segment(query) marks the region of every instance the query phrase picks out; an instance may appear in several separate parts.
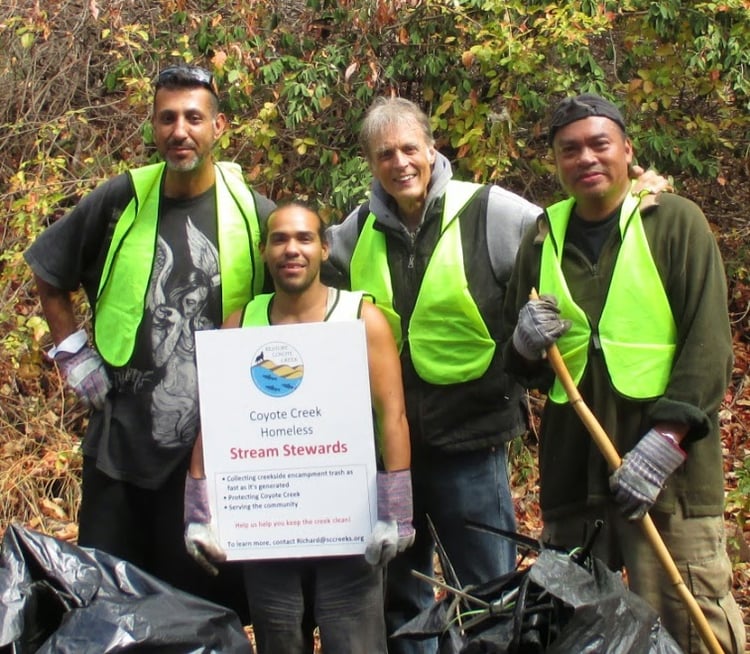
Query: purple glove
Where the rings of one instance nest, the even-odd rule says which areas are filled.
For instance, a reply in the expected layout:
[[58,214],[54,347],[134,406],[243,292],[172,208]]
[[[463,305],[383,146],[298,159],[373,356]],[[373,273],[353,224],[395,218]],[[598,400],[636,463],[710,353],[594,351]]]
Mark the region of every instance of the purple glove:
[[211,563],[226,561],[226,554],[219,543],[211,523],[211,513],[209,507],[206,478],[195,479],[188,473],[186,477],[184,499],[184,522],[186,526],[184,538],[187,551],[198,564],[211,575],[218,575],[218,568]]
[[67,382],[79,398],[88,405],[100,411],[104,407],[107,395],[112,387],[103,361],[97,352],[87,345],[83,345],[77,352],[57,351],[54,356],[54,360],[62,372]]
[[536,361],[542,358],[545,350],[570,328],[571,320],[564,320],[559,317],[560,311],[555,297],[551,295],[542,295],[537,299],[528,301],[520,310],[517,324],[513,332],[512,343],[517,352],[527,360]]
[[377,472],[378,520],[366,541],[365,558],[371,565],[384,566],[398,554],[414,543],[415,531],[412,523],[413,515],[412,486],[410,469],[391,472]]
[[654,429],[650,429],[630,452],[626,454],[620,467],[612,473],[609,479],[610,487],[623,515],[630,520],[638,520],[644,517],[657,498],[670,474],[686,460],[686,454],[673,440],[663,435]]

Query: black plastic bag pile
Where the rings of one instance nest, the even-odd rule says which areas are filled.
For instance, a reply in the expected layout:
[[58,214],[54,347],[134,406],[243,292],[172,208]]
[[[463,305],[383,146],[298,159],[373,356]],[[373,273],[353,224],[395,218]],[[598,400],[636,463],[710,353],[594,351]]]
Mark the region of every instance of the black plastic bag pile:
[[163,654],[251,653],[252,649],[238,617],[233,611],[176,589],[127,562],[94,549],[82,548],[12,524],[5,532],[0,555],[0,653],[105,654],[119,652],[156,652]]
[[[446,591],[443,598],[397,631],[393,637],[418,639],[438,636],[440,654],[660,654],[681,654],[682,650],[664,628],[656,612],[639,597],[627,589],[620,574],[610,571],[604,563],[586,553],[586,548],[575,556],[548,549],[539,549],[537,559],[528,566],[478,586],[461,588],[450,563],[436,538],[445,581],[424,579],[441,587]],[[528,546],[530,539],[515,534],[515,540]]]

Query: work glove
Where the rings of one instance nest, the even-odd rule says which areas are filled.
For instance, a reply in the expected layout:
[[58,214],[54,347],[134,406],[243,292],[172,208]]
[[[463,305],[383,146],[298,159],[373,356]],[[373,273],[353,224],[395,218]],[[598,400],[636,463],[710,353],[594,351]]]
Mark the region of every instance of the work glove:
[[620,505],[620,511],[628,520],[638,520],[644,517],[657,498],[670,474],[686,460],[686,454],[678,444],[655,429],[650,429],[640,440],[634,448],[624,456],[621,466],[610,475],[609,483],[615,499]]
[[377,497],[378,519],[372,531],[366,540],[365,558],[372,566],[384,566],[395,557],[397,553],[403,551],[414,543],[415,531],[412,523],[413,513],[411,474],[410,469],[400,471],[377,473]]
[[537,299],[529,300],[520,310],[517,324],[513,332],[512,341],[514,347],[521,356],[530,361],[536,361],[542,358],[546,349],[568,330],[572,324],[570,320],[559,318],[560,311],[555,297],[551,295],[542,295]]
[[211,523],[211,515],[209,507],[206,478],[195,479],[188,473],[186,477],[184,499],[184,522],[186,526],[184,538],[187,551],[194,560],[207,572],[213,576],[218,575],[218,568],[211,562],[222,562],[226,560],[226,554],[220,545]]
[[[106,401],[106,397],[112,386],[104,363],[99,354],[86,343],[85,331],[79,330],[78,332],[55,348],[50,352],[50,356],[58,366],[69,385],[80,399],[89,406],[99,410],[103,409]],[[82,341],[84,342],[72,351],[64,350],[66,342]]]

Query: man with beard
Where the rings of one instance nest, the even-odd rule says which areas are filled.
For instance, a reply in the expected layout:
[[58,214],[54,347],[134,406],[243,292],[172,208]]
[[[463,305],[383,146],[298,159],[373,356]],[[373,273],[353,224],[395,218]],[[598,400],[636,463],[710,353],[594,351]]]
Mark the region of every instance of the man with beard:
[[[155,146],[165,162],[133,169],[102,184],[81,200],[67,215],[49,227],[24,254],[33,270],[43,310],[55,345],[49,352],[72,390],[92,409],[83,444],[82,500],[79,513],[79,545],[99,549],[126,560],[180,588],[229,606],[248,620],[239,575],[227,570],[212,579],[186,554],[183,538],[183,498],[185,477],[198,428],[197,393],[193,331],[215,327],[262,289],[265,276],[258,252],[261,225],[273,207],[272,202],[247,188],[238,165],[215,162],[211,151],[226,127],[226,117],[220,110],[214,75],[199,67],[182,65],[165,68],[156,78],[152,117]],[[81,286],[85,290],[93,315],[93,343],[77,324],[71,294]]]

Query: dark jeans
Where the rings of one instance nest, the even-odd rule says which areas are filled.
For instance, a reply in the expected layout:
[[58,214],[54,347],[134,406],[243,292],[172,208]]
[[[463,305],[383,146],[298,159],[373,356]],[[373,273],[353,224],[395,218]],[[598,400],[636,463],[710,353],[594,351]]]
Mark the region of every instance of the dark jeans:
[[322,649],[326,654],[386,654],[386,635],[383,611],[383,569],[371,567],[362,556],[343,557],[269,560],[244,562],[244,575],[258,654],[311,654],[313,650],[313,631],[315,624],[319,626]]
[[[515,517],[508,481],[506,450],[503,446],[475,452],[455,453],[413,453],[412,470],[416,539],[414,545],[392,561],[387,568],[386,619],[389,635],[434,602],[433,587],[410,574],[413,569],[432,576],[434,547],[426,522],[426,513],[430,516],[442,544],[462,586],[485,582],[510,571],[515,567],[516,549],[512,542],[499,536],[465,528],[465,519],[515,532]],[[390,654],[429,654],[437,651],[437,639],[419,640],[391,638],[388,644]]]
[[250,618],[240,571],[241,563],[220,564],[220,574],[216,577],[209,576],[187,553],[184,541],[183,508],[184,504],[184,484],[187,462],[178,468],[158,490],[147,490],[111,478],[98,470],[92,457],[84,457],[82,480],[82,499],[79,511],[79,545],[98,549],[125,560],[180,589],[232,609],[237,613],[243,624],[250,624]]

